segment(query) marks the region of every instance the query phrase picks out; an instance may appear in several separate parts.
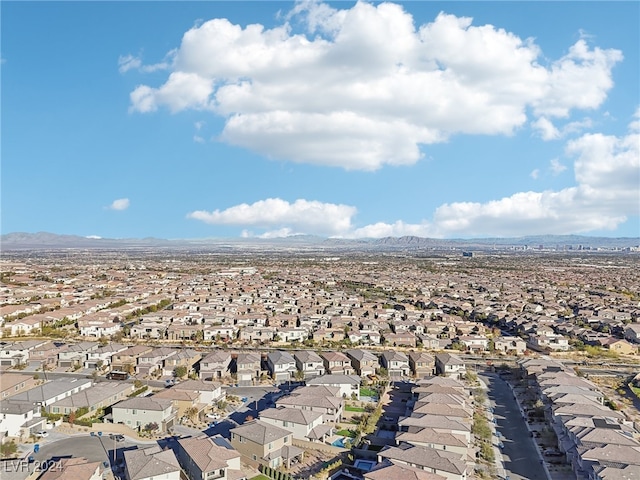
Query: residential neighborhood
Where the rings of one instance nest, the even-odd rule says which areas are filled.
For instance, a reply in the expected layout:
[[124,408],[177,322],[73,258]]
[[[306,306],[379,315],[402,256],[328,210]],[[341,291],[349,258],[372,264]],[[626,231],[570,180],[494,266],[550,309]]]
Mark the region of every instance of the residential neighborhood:
[[299,254],[277,260],[245,255],[215,260],[176,252],[172,261],[147,253],[123,255],[105,252],[91,258],[70,254],[4,256],[1,262],[0,421],[4,459],[35,460],[49,449],[83,436],[104,446],[98,453],[84,452],[58,465],[80,478],[225,478],[357,479],[416,478],[446,479],[529,478],[511,458],[517,441],[504,434],[494,389],[505,389],[521,424],[519,434],[529,442],[545,479],[634,478],[640,468],[640,413],[637,408],[640,331],[640,261],[634,253],[571,256],[501,254],[465,256],[447,252],[425,257],[377,256],[326,258]]

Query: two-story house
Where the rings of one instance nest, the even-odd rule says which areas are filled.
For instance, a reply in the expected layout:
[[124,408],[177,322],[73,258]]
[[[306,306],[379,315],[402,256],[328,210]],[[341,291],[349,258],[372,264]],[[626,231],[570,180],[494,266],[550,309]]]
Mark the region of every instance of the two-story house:
[[371,352],[359,349],[352,349],[344,351],[351,361],[351,364],[357,375],[364,378],[370,375],[374,375],[380,366],[378,357]]
[[290,461],[303,455],[303,450],[292,445],[292,433],[288,430],[276,426],[259,420],[255,420],[234,428],[230,430],[231,438],[231,443],[233,448],[252,461],[267,465],[273,468],[277,468],[283,465],[290,466]]
[[417,378],[422,378],[426,376],[432,376],[435,372],[435,357],[424,352],[412,352],[414,351],[408,353],[409,363],[411,371]]
[[136,397],[128,399],[113,405],[112,410],[113,422],[124,424],[134,429],[141,430],[147,429],[152,425],[156,427],[155,431],[161,433],[165,432],[174,425],[176,414],[172,400],[156,398],[152,397]]
[[316,352],[308,350],[294,352],[297,370],[303,373],[305,379],[317,377],[324,374],[325,369],[323,360]]
[[334,426],[323,423],[323,417],[322,413],[294,408],[270,408],[260,412],[260,420],[284,429],[290,431],[295,439],[306,441],[318,442],[322,442],[332,434]]
[[387,371],[390,377],[401,377],[408,376],[410,372],[409,359],[403,352],[392,350],[387,350],[382,353],[380,360],[381,364]]
[[466,367],[464,361],[457,355],[450,353],[438,353],[436,357],[435,365],[436,369],[436,374],[458,379],[462,379],[466,373]]
[[297,370],[295,358],[288,352],[284,351],[274,351],[267,354],[267,364],[272,378],[275,382],[279,383],[288,381],[294,378]]
[[210,353],[200,360],[199,365],[199,378],[202,380],[216,380],[224,378],[230,375],[230,367],[232,358],[230,353],[225,351],[215,351]]
[[232,370],[236,375],[237,381],[239,386],[251,386],[259,380],[262,374],[261,361],[261,356],[259,353],[247,352],[241,352],[237,354],[235,361],[235,365],[232,364]]
[[241,454],[237,451],[221,437],[211,437],[204,435],[202,436],[182,438],[178,440],[177,455],[178,460],[189,480],[247,480],[241,469]]
[[180,465],[173,451],[170,449],[163,450],[160,446],[156,445],[151,447],[139,449],[124,450],[124,458],[126,477],[129,480],[181,480],[181,470]]
[[328,351],[326,352],[322,352],[320,355],[323,360],[326,373],[331,374],[352,375],[354,372],[350,359],[344,353],[335,351]]

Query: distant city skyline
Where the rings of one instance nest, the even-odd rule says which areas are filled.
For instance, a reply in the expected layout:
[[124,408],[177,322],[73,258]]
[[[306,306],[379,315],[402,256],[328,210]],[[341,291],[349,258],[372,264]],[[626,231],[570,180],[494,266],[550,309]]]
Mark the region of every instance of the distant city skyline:
[[640,3],[633,2],[50,2],[2,2],[2,190],[1,233],[41,232],[108,238],[272,238],[300,234],[344,238],[417,237],[446,238],[522,237],[535,234],[640,237]]

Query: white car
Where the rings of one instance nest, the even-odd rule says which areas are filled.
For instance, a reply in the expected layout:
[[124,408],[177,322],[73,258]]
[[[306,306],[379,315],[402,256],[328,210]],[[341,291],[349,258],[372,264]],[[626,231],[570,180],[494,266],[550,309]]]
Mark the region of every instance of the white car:
[[213,420],[217,420],[221,418],[221,415],[216,413],[208,413],[210,414],[206,414],[206,417]]
[[39,437],[46,437],[48,436],[48,432],[43,430],[35,432],[37,433],[34,434]]

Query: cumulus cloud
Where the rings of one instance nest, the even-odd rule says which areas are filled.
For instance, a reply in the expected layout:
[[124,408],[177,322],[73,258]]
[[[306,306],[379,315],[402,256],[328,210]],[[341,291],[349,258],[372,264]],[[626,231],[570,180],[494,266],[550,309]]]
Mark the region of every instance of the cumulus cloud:
[[279,236],[286,236],[302,233],[308,234],[339,235],[349,232],[352,228],[352,218],[356,212],[356,208],[351,206],[299,199],[291,203],[278,198],[271,198],[250,204],[242,204],[230,207],[224,210],[205,211],[200,210],[189,213],[186,218],[198,220],[214,225],[225,225],[264,228],[268,231],[262,235]]
[[560,129],[555,126],[549,119],[543,116],[531,122],[531,126],[536,134],[545,141],[555,140],[563,138],[570,134],[576,134],[580,133],[584,130],[593,126],[593,122],[588,118],[578,121],[569,122]]
[[130,202],[128,198],[121,198],[123,199],[118,199],[114,200],[108,208],[108,209],[113,210],[120,211],[128,209],[130,205]]
[[542,139],[546,141],[558,139],[561,137],[561,133],[553,124],[550,120],[545,117],[541,117],[531,123],[534,130]]
[[552,172],[553,175],[558,175],[563,172],[568,168],[557,159],[552,159],[550,162],[550,168]]
[[[422,146],[446,141],[453,134],[509,135],[528,123],[527,112],[534,112],[532,127],[547,139],[559,138],[560,133],[550,119],[567,117],[574,109],[593,109],[601,105],[612,85],[611,70],[622,58],[620,51],[589,46],[583,37],[560,58],[543,66],[540,60],[542,53],[532,39],[523,39],[494,25],[474,25],[472,19],[441,13],[430,23],[415,25],[414,18],[399,5],[390,3],[370,4],[362,1],[347,9],[337,9],[316,1],[299,2],[277,27],[268,29],[258,24],[241,26],[218,17],[187,30],[178,49],[169,53],[171,73],[162,86],[139,85],[130,93],[131,111],[152,112],[164,107],[175,113],[189,108],[209,112],[226,120],[220,139],[272,158],[360,170],[376,170],[385,165],[410,165],[422,159]],[[123,59],[120,69],[143,68],[136,58]],[[302,25],[307,31],[296,32],[294,27]]]
[[151,73],[157,71],[170,69],[171,65],[171,60],[175,54],[175,50],[171,50],[165,57],[164,61],[154,64],[144,65],[141,56],[135,56],[131,54],[123,55],[119,56],[118,61],[119,71],[122,75],[131,70],[136,70],[143,73]]
[[126,54],[128,55],[120,56],[118,60],[119,72],[123,74],[132,69],[139,69],[142,64],[141,59],[130,54]]
[[535,180],[539,179],[540,171],[539,169],[535,169],[530,173],[530,177]]
[[[242,236],[256,236],[266,238],[304,233],[350,238],[398,236],[411,235],[428,237],[517,236],[532,234],[566,234],[615,229],[629,217],[640,215],[640,127],[637,112],[627,134],[622,136],[587,134],[568,142],[565,150],[568,158],[574,159],[575,185],[556,191],[535,191],[519,192],[509,196],[487,202],[456,202],[441,205],[433,212],[432,219],[413,224],[399,220],[393,223],[380,222],[358,227],[352,222],[358,210],[354,207],[299,199],[292,203],[276,198],[231,207],[224,210],[191,212],[187,217],[216,225],[231,225],[266,229],[258,235],[245,229]],[[555,158],[551,163],[551,170],[557,174],[567,169]]]

